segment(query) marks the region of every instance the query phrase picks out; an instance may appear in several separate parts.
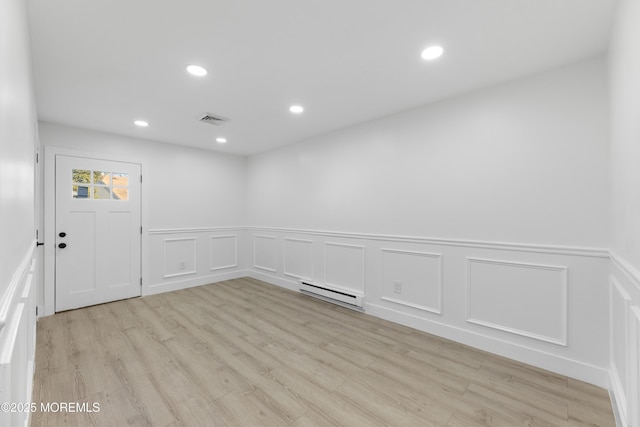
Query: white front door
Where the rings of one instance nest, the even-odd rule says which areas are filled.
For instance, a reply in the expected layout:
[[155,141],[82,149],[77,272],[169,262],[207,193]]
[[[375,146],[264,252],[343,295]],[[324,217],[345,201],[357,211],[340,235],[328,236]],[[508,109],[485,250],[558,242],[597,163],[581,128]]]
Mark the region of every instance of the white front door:
[[141,295],[141,177],[141,168],[138,164],[56,155],[56,218],[55,279],[55,312],[133,297]]

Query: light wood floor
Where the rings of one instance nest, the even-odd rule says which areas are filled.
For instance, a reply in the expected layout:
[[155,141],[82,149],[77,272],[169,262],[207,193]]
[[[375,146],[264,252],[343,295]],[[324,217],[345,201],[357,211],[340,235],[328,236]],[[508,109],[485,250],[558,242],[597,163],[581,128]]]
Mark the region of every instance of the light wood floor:
[[101,411],[92,413],[33,413],[31,426],[289,426],[574,426],[615,426],[608,394],[605,390],[362,314],[250,279],[242,279],[61,313],[38,321],[34,402],[97,402]]

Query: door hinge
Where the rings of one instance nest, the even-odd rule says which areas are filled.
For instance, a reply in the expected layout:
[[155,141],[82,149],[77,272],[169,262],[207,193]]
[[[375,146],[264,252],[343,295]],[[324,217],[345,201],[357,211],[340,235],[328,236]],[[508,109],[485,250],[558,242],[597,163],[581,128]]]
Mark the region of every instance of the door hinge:
[[140,234],[144,233],[143,232],[143,228],[141,225],[140,230]]
[[36,153],[36,163],[39,163],[39,153]]
[[143,181],[143,177],[144,176],[140,175],[140,180],[141,184]]
[[37,317],[38,315],[38,306],[35,306],[35,313]]
[[140,278],[140,285],[142,285],[142,278]]

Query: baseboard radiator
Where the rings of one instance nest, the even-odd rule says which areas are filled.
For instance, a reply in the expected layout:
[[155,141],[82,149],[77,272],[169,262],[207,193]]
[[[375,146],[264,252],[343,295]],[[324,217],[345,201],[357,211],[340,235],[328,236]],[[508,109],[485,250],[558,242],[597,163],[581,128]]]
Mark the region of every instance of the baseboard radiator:
[[323,285],[311,283],[310,281],[300,280],[299,283],[299,289],[301,293],[348,308],[360,311],[364,311],[363,306],[363,295],[354,292],[349,290],[335,289]]

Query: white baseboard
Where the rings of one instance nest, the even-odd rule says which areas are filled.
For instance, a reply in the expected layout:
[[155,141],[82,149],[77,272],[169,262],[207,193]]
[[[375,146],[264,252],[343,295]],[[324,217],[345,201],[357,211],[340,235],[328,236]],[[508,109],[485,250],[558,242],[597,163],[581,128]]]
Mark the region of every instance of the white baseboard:
[[[613,409],[616,416],[616,421],[620,420],[620,421],[628,419],[626,411],[628,408],[626,398],[627,394],[624,389],[615,364],[612,364],[610,371],[610,393],[615,397],[612,400]],[[619,425],[626,425],[623,423]]]
[[293,291],[298,292],[298,281],[292,280],[284,279],[275,275],[268,274],[264,272],[255,270],[254,269],[250,269],[245,272],[247,272],[247,276],[252,278],[276,285],[287,289]]
[[406,326],[479,349],[528,364],[608,389],[609,385],[609,372],[605,369],[590,365],[582,362],[551,354],[535,349],[528,348],[514,343],[501,340],[442,323],[417,317],[374,304],[366,304],[365,313]]
[[142,296],[152,295],[167,292],[179,290],[213,283],[240,278],[248,276],[247,270],[237,270],[229,272],[198,277],[184,280],[178,280],[154,284],[144,287],[142,291]]

